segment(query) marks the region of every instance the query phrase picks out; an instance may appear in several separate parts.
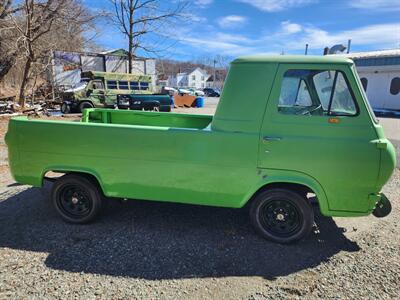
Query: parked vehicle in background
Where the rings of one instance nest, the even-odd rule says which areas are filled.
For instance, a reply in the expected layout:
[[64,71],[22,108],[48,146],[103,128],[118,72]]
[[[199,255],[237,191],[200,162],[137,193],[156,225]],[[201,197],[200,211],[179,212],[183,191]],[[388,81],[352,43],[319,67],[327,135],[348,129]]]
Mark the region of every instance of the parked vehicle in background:
[[191,88],[188,89],[192,92],[193,95],[203,97],[205,96],[205,93],[203,91]]
[[161,89],[161,93],[164,94],[170,94],[168,95],[172,96],[176,93],[178,93],[178,90],[174,88],[165,86],[164,85]]
[[204,94],[208,97],[220,97],[220,92],[218,90],[211,88],[204,88],[203,90]]
[[66,174],[55,181],[50,195],[55,208],[64,220],[74,223],[84,223],[94,220],[99,213],[105,200],[103,196],[239,208],[249,204],[250,220],[261,236],[280,243],[299,241],[310,232],[314,223],[314,214],[308,194],[315,194],[321,213],[326,216],[364,216],[372,213],[379,218],[390,214],[391,204],[381,190],[390,177],[396,165],[396,152],[368,105],[362,85],[351,60],[339,57],[297,56],[241,57],[232,63],[223,93],[214,116],[102,109],[85,109],[81,123],[63,121],[31,119],[25,116],[11,118],[6,136],[11,172],[18,183],[41,187],[46,175],[50,171]]
[[393,112],[399,114],[400,112],[400,49],[394,49],[388,50],[349,53],[343,55],[353,60],[365,91],[372,107],[376,113],[382,113]]
[[141,94],[125,94],[127,95],[122,94],[117,96],[117,102],[118,108],[122,109],[141,110],[151,111],[156,110],[154,111],[170,112],[173,105],[173,100],[172,96],[163,94],[152,94],[148,95],[144,94],[140,95]]
[[137,75],[121,73],[116,73],[96,72],[90,71],[88,72],[82,72],[82,81],[71,89],[67,90],[63,93],[63,102],[61,108],[61,113],[77,112],[81,112],[86,108],[114,108],[117,104],[117,95],[142,94],[152,94],[151,78],[150,76],[142,75]]
[[178,87],[180,88],[176,88],[179,94],[187,94],[195,96],[201,96],[199,97],[205,96],[205,93],[203,91],[188,87]]

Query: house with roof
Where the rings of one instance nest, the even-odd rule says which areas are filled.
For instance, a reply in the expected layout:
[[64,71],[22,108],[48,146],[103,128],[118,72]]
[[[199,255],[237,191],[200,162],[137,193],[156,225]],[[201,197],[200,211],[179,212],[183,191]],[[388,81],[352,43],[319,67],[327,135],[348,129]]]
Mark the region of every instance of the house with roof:
[[395,110],[400,112],[400,49],[393,49],[391,50],[387,50],[364,52],[356,52],[343,55],[353,60],[360,78],[368,99],[371,105],[375,111]]
[[189,87],[198,89],[202,89],[206,87],[206,83],[208,79],[210,76],[206,71],[198,67],[193,70],[189,72],[185,72],[179,73],[174,76],[169,76],[168,81],[168,85],[172,87]]

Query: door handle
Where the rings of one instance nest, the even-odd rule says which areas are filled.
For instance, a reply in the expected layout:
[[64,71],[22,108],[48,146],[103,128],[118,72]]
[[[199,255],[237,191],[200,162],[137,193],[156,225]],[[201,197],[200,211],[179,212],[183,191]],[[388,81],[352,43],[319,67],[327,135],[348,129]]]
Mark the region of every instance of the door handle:
[[263,139],[264,142],[268,142],[279,141],[283,139],[280,137],[274,137],[268,136],[264,136]]

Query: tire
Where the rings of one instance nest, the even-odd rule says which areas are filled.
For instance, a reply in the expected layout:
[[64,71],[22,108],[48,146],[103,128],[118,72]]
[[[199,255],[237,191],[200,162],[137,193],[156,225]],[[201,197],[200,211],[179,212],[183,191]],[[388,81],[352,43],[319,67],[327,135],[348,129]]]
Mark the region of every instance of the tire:
[[281,188],[277,188],[263,191],[254,198],[251,204],[250,211],[250,217],[252,224],[260,235],[265,238],[278,243],[286,244],[295,242],[301,240],[311,232],[314,221],[314,214],[311,206],[305,197],[291,190]]
[[63,102],[60,109],[61,111],[61,113],[65,114],[69,114],[71,112],[71,108],[70,105],[64,102]]
[[79,105],[79,111],[82,113],[84,109],[90,108],[94,108],[94,107],[92,103],[87,101],[83,101],[85,102],[81,102]]
[[63,176],[54,183],[51,193],[51,199],[56,210],[63,220],[70,223],[81,224],[87,223],[92,221],[100,214],[103,204],[103,196],[98,186],[85,176],[74,174],[68,174]]

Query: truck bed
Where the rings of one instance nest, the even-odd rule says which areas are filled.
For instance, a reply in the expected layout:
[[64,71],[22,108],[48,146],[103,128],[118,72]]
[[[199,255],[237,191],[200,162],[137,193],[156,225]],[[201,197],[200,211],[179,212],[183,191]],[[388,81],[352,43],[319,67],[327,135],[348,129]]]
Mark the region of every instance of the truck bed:
[[94,123],[115,124],[124,125],[147,126],[178,128],[205,129],[212,121],[212,116],[206,115],[179,114],[177,113],[151,112],[142,111],[122,110],[96,109],[86,109],[83,114],[82,118],[82,122],[87,123]]

